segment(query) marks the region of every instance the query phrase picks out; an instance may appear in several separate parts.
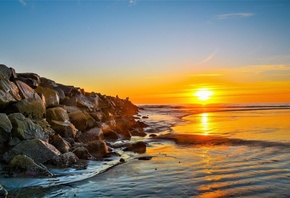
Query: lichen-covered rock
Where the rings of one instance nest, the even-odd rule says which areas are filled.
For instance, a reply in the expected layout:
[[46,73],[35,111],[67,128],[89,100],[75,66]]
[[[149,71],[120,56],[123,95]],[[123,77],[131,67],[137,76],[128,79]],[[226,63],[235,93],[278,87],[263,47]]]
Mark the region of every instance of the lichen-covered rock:
[[6,162],[10,162],[16,155],[25,155],[31,158],[36,162],[39,163],[43,163],[53,159],[60,155],[60,152],[52,145],[39,139],[34,139],[30,140],[25,140],[21,142],[15,146],[9,151],[4,154],[3,158]]
[[58,92],[50,88],[46,87],[38,86],[36,90],[37,93],[40,93],[44,95],[46,103],[46,107],[51,107],[58,106],[60,101],[59,97]]
[[[12,129],[12,125],[7,115],[3,113],[0,113],[0,149],[4,142],[6,142],[10,137],[11,133],[10,133]],[[1,150],[0,152],[1,154]]]
[[47,109],[46,114],[46,120],[49,122],[53,120],[57,121],[61,121],[66,122],[64,121],[69,121],[69,117],[66,110],[64,108],[60,107],[53,107],[55,108],[51,108]]
[[96,127],[94,128],[93,128],[87,131],[80,133],[76,138],[77,141],[84,143],[88,143],[92,141],[98,140],[102,140],[104,139],[104,135],[102,130],[100,128]]
[[53,136],[52,137],[50,143],[56,147],[61,153],[65,153],[69,151],[71,147],[71,145],[58,134],[57,134]]
[[62,154],[53,159],[54,164],[58,165],[56,166],[65,167],[69,167],[79,162],[79,158],[72,152],[68,152],[63,154]]
[[98,159],[103,157],[104,156],[108,153],[108,148],[106,144],[103,140],[94,140],[96,141],[89,142],[87,148],[90,154],[96,158]]
[[0,198],[8,198],[8,192],[1,184],[0,187]]
[[34,160],[29,157],[25,155],[16,155],[10,162],[8,167],[9,173],[15,176],[27,176],[31,177],[46,176],[52,176],[52,175],[45,166],[41,164],[37,164]]
[[146,151],[146,144],[144,142],[140,141],[139,142],[133,143],[127,146],[124,150],[125,151],[131,151],[137,153],[145,153]]
[[68,121],[64,121],[66,122],[52,120],[50,123],[52,128],[55,132],[64,138],[72,138],[74,139],[77,133],[77,130],[73,124]]
[[7,107],[10,104],[18,101],[22,99],[21,98],[19,94],[19,91],[17,87],[14,83],[9,81],[4,75],[0,73],[0,109],[3,108]]
[[12,137],[16,137],[20,139],[20,140],[24,140],[33,139],[37,138],[45,141],[48,140],[48,135],[44,133],[43,129],[38,125],[34,124],[31,119],[25,117],[23,114],[19,113],[12,113],[14,114],[10,114],[8,117],[12,125],[12,129],[11,134],[12,132]]
[[35,93],[35,97],[31,98],[27,98],[20,101],[14,104],[13,103],[13,107],[17,109],[17,111],[25,115],[35,119],[40,119],[44,117],[46,112],[46,110],[45,101],[39,96]]

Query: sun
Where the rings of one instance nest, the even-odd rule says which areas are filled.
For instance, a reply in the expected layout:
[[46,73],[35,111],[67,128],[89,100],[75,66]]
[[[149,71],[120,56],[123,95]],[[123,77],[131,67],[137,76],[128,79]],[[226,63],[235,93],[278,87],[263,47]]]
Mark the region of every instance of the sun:
[[198,100],[202,101],[206,101],[210,99],[213,94],[213,92],[206,88],[201,88],[197,90],[194,94],[194,97],[195,95],[198,99]]

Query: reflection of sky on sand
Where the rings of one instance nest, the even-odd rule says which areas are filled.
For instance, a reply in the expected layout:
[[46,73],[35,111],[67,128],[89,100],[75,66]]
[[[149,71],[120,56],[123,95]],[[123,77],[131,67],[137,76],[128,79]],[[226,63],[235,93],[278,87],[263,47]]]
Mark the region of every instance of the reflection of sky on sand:
[[177,133],[184,134],[211,135],[222,136],[230,138],[236,138],[248,140],[257,140],[274,141],[281,142],[290,141],[289,131],[290,129],[290,110],[254,110],[252,111],[234,111],[218,112],[214,112],[195,114],[185,117],[184,118],[185,122],[180,125],[173,127],[173,131]]

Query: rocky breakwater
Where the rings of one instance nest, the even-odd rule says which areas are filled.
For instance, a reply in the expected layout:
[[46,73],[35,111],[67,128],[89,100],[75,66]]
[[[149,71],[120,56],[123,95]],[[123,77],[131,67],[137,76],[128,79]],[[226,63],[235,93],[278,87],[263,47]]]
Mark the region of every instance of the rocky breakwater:
[[[90,93],[86,92],[82,89],[72,86],[63,85],[34,73],[16,73],[15,70],[4,65],[0,65],[0,172],[3,177],[48,177],[52,175],[46,166],[47,164],[61,167],[70,167],[83,168],[81,161],[86,160],[100,160],[113,154],[116,148],[126,151],[142,153],[146,151],[146,146],[143,142],[131,143],[128,141],[124,144],[116,144],[115,142],[120,140],[130,140],[131,136],[146,136],[143,129],[144,123],[137,121],[134,115],[138,113],[138,107],[133,104],[128,99],[120,99],[117,95],[116,97],[106,96],[99,93]],[[7,197],[7,191],[2,187],[0,181],[0,197]]]

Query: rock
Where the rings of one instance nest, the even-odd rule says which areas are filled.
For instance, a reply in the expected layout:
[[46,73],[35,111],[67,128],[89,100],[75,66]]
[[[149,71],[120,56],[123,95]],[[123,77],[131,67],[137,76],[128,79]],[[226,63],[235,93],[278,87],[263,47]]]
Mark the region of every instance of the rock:
[[150,134],[149,137],[157,137],[157,135],[155,134]]
[[142,156],[137,158],[139,159],[137,160],[151,160],[152,158],[152,156]]
[[66,85],[58,84],[56,85],[64,92],[65,96],[70,96],[74,89],[74,88],[75,87]]
[[69,121],[69,117],[66,110],[61,107],[53,107],[55,108],[51,108],[47,109],[46,114],[46,120],[49,122],[51,122],[51,120],[60,121],[64,121],[62,122]]
[[119,138],[118,134],[114,131],[111,130],[104,133],[104,138],[107,140],[112,141],[120,139]]
[[95,159],[89,152],[85,147],[81,146],[76,148],[73,150],[73,152],[78,158],[88,160],[93,160]]
[[37,125],[41,127],[43,132],[50,137],[51,135],[52,137],[55,133],[56,132],[52,129],[50,124],[44,119],[34,119],[33,122]]
[[[5,142],[9,139],[11,135],[12,125],[7,115],[3,113],[0,113],[0,149],[4,142]],[[1,150],[0,152],[1,154]]]
[[21,141],[19,138],[15,137],[14,137],[9,141],[8,145],[10,146],[14,146],[20,143]]
[[25,115],[34,119],[40,119],[44,117],[46,112],[45,100],[44,102],[39,96],[35,95],[35,98],[30,98],[24,99],[20,101],[13,105],[13,107],[17,109],[17,112],[19,112]]
[[8,198],[8,192],[1,184],[0,187],[0,198]]
[[87,147],[88,151],[92,154],[91,155],[98,159],[102,158],[104,156],[108,153],[108,148],[105,142],[101,140],[102,141],[98,140],[94,140],[96,141],[89,142]]
[[76,139],[78,141],[84,143],[88,143],[92,141],[98,140],[102,140],[104,139],[104,135],[102,130],[100,128],[96,127],[94,128],[93,128],[89,130],[79,134]]
[[131,135],[134,136],[138,136],[145,137],[146,135],[146,133],[145,133],[143,128],[135,128],[131,130],[130,131]]
[[66,122],[52,120],[50,123],[53,130],[58,134],[64,138],[75,138],[77,133],[77,130],[73,124],[68,121],[64,121]]
[[16,137],[20,139],[21,140],[35,139],[36,138],[40,139],[44,141],[48,140],[48,135],[46,135],[40,126],[33,123],[31,119],[25,117],[23,114],[19,113],[12,113],[14,114],[10,114],[8,117],[12,125],[12,129],[11,134],[12,132],[12,137]]
[[16,173],[18,177],[20,173],[21,174],[24,174],[24,176],[36,177],[39,176],[52,176],[52,175],[44,165],[35,163],[35,161],[29,157],[25,155],[16,155],[10,162],[8,167],[9,173],[14,175],[14,177]]
[[9,80],[11,78],[12,72],[11,68],[8,68],[6,65],[0,64],[0,75],[1,73],[4,77],[5,75],[5,78]]
[[95,111],[97,112],[88,112],[90,116],[94,118],[96,121],[100,121],[100,122],[104,121],[104,116],[103,112],[99,111]]
[[3,108],[7,107],[10,104],[21,100],[21,98],[19,94],[19,91],[16,85],[8,80],[3,74],[0,74],[0,109]]
[[44,95],[46,103],[46,107],[51,107],[58,106],[60,101],[59,97],[58,92],[50,88],[46,87],[38,86],[36,90],[37,93],[40,93]]
[[95,127],[93,126],[97,126],[97,122],[85,111],[77,110],[79,111],[68,112],[68,113],[71,123],[73,123],[76,128],[81,131],[85,131],[86,130]]
[[77,163],[78,163],[79,159],[73,152],[69,152],[62,154],[53,159],[54,164],[58,165],[56,166],[65,167],[69,167]]
[[17,73],[17,80],[19,80],[25,83],[30,86],[30,87],[34,89],[38,87],[40,83],[40,76],[38,74],[32,73]]
[[117,129],[115,130],[122,139],[126,140],[130,140],[131,138],[131,134],[129,130],[125,130],[118,128],[120,129]]
[[53,88],[58,87],[57,83],[55,81],[42,77],[40,79],[40,86],[44,87]]
[[37,95],[35,91],[30,86],[23,82],[18,80],[15,80],[15,83],[19,90],[19,93],[23,100],[24,99],[30,98],[34,98],[38,97],[35,95]]
[[71,147],[71,145],[58,134],[56,135],[54,135],[51,139],[50,143],[58,149],[61,153],[65,153],[69,151]]
[[33,139],[31,140],[25,140],[21,142],[15,146],[9,151],[4,154],[3,158],[6,162],[10,162],[16,155],[25,155],[31,158],[37,163],[43,163],[53,159],[60,155],[60,152],[52,145],[39,139]]
[[139,142],[133,143],[128,146],[126,146],[128,147],[123,150],[125,151],[131,151],[137,153],[145,153],[146,151],[146,144],[144,142],[140,141]]

